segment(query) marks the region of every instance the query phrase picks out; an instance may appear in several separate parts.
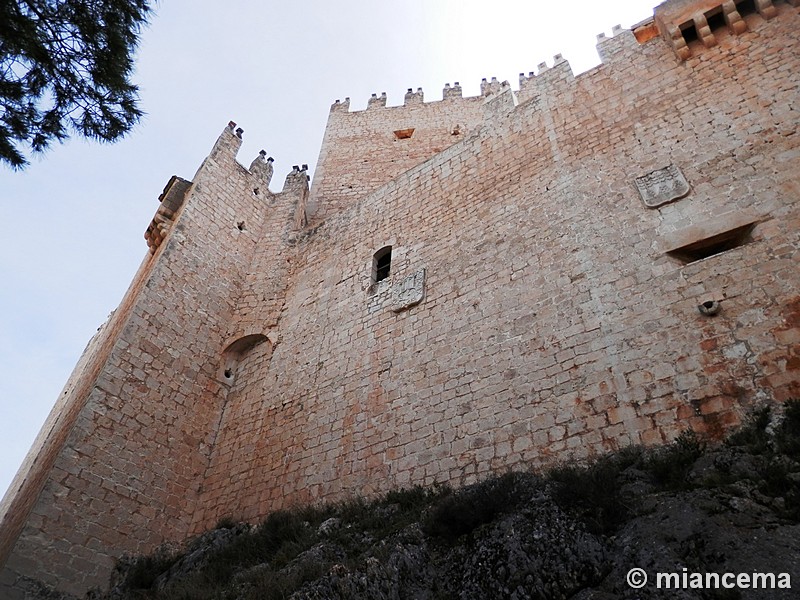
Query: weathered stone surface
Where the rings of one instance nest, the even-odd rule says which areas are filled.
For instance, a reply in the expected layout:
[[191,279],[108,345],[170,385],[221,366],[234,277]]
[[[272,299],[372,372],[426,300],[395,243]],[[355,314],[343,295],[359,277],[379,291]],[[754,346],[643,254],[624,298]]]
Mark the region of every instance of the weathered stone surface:
[[393,285],[392,292],[392,299],[393,303],[392,308],[395,312],[401,311],[420,303],[424,299],[425,279],[425,269],[421,269],[407,276]]
[[[564,60],[521,79],[518,93],[494,80],[479,98],[462,98],[457,86],[440,102],[425,103],[416,91],[402,107],[386,107],[378,96],[366,111],[349,112],[347,101],[333,106],[311,191],[305,166],[293,169],[279,194],[266,189],[270,165],[258,158],[252,173],[235,160],[242,132],[226,128],[169,219],[156,228],[159,237],[122,303],[88,347],[0,509],[0,594],[10,595],[19,575],[31,575],[74,594],[104,582],[118,554],[141,552],[203,531],[227,515],[253,522],[273,509],[420,484],[470,484],[494,471],[521,466],[539,468],[569,457],[581,459],[627,444],[661,445],[687,428],[716,437],[737,423],[752,401],[778,403],[800,395],[800,284],[798,250],[800,174],[798,13],[793,4],[758,2],[738,33],[719,29],[737,21],[729,3],[674,0],[660,6],[678,20],[702,12],[717,45],[707,46],[659,24],[660,38],[620,30],[597,45],[605,64],[575,78]],[[664,253],[678,240],[712,231],[757,214],[747,242],[686,264]],[[686,199],[646,209],[630,179],[677,164],[692,188]],[[410,310],[393,311],[393,286],[424,270],[424,294]],[[392,275],[370,294],[368,265],[377,248],[392,245]],[[226,365],[225,349],[250,336],[263,340]],[[713,299],[725,308],[712,318],[699,314],[698,305]],[[398,139],[393,132],[413,128],[411,137]],[[670,40],[683,43],[680,63]]]
[[661,169],[656,170],[635,179],[635,183],[644,204],[649,208],[654,208],[683,197],[689,193],[690,187],[680,170],[674,165],[670,165]]

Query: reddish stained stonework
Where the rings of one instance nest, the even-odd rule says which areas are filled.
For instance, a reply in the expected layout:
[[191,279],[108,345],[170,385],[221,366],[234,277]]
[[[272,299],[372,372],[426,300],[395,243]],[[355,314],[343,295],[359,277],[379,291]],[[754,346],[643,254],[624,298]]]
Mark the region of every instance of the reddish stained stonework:
[[[660,6],[646,36],[618,29],[598,45],[604,64],[576,78],[564,60],[521,79],[518,93],[498,81],[484,82],[482,97],[461,99],[460,87],[446,87],[444,101],[423,103],[421,92],[408,91],[403,107],[387,107],[377,94],[365,111],[349,112],[347,102],[333,105],[311,190],[305,166],[293,168],[280,193],[269,192],[272,164],[262,153],[247,170],[235,160],[242,132],[230,124],[192,181],[171,180],[147,234],[147,256],[122,304],[89,345],[0,509],[0,597],[18,599],[28,577],[76,594],[104,583],[118,554],[149,551],[162,541],[180,541],[227,516],[253,520],[281,507],[436,482],[466,484],[500,469],[542,467],[570,457],[581,459],[625,445],[664,443],[688,428],[716,437],[737,423],[753,405],[800,396],[800,291],[798,249],[800,177],[800,70],[798,1],[747,3],[673,0]],[[668,189],[676,166],[691,188],[687,195],[654,208],[645,207],[634,180],[661,170],[667,175],[652,182],[654,195]],[[373,281],[374,253],[392,247],[390,277]],[[719,301],[720,313],[707,317],[697,306]],[[685,18],[710,29],[689,36]]]

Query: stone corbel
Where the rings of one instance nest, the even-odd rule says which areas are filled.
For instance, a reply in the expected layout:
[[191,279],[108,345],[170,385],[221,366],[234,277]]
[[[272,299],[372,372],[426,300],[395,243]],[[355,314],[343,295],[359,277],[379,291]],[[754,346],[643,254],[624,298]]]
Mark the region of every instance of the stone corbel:
[[772,0],[755,0],[755,5],[756,9],[763,18],[767,20],[771,19],[777,15],[777,12],[773,4]]
[[711,30],[705,15],[701,12],[693,14],[693,21],[698,37],[705,47],[709,48],[715,46],[717,42],[715,37]]
[[728,0],[722,4],[723,16],[727,25],[732,33],[738,35],[739,35],[747,31],[747,26],[737,9],[734,0]]
[[691,56],[691,52],[687,45],[682,33],[679,27],[675,25],[669,25],[668,34],[674,50],[680,60],[686,60]]

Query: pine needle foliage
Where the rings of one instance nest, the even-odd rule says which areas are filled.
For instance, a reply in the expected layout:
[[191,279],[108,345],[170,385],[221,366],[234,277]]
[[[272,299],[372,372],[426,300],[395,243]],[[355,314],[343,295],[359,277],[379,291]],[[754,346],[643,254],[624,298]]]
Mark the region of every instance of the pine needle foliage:
[[151,1],[144,0],[0,0],[0,161],[14,169],[24,168],[28,163],[28,154],[42,152],[55,140],[62,141],[72,133],[94,140],[110,142],[122,137],[143,115],[138,106],[138,88],[130,81],[140,30],[147,22]]

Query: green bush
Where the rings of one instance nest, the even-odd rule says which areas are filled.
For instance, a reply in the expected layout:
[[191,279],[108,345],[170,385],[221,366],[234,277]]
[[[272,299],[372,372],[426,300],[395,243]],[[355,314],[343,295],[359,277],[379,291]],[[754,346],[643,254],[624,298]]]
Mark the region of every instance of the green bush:
[[663,489],[672,490],[688,489],[692,486],[687,480],[688,473],[694,463],[705,451],[705,444],[701,442],[693,431],[687,429],[674,442],[667,446],[649,451],[644,462],[644,467],[652,476],[655,484]]
[[128,567],[124,578],[126,586],[132,590],[147,590],[151,589],[157,578],[168,571],[173,564],[178,560],[179,555],[165,547],[161,547],[149,555],[135,557]]
[[221,518],[220,518],[216,525],[213,529],[232,529],[238,526],[240,524],[230,516],[226,516]]
[[771,412],[769,407],[764,407],[755,411],[746,422],[744,425],[727,437],[725,442],[727,446],[742,447],[752,454],[762,454],[767,453],[770,449],[770,440],[767,428],[771,419]]
[[600,458],[588,466],[566,465],[551,470],[548,474],[549,480],[553,483],[552,492],[554,500],[563,509],[575,515],[583,521],[590,532],[600,534],[611,534],[629,518],[630,508],[620,492],[619,476],[625,469],[638,463],[642,455],[642,450],[634,446]]
[[423,524],[423,531],[433,537],[438,537],[450,542],[471,533],[478,528],[495,520],[500,514],[515,509],[524,499],[524,494],[520,493],[525,476],[518,473],[509,473],[502,476],[486,480],[482,482],[445,495],[435,504],[426,517]]

